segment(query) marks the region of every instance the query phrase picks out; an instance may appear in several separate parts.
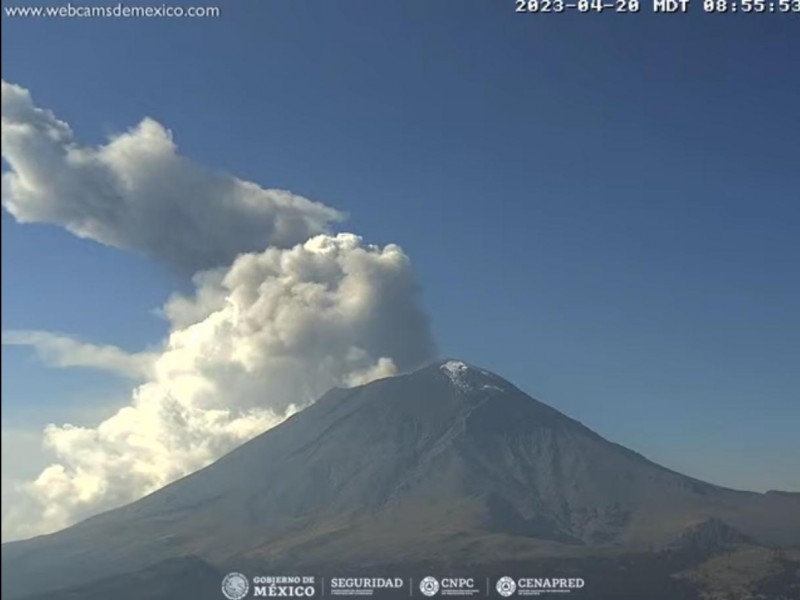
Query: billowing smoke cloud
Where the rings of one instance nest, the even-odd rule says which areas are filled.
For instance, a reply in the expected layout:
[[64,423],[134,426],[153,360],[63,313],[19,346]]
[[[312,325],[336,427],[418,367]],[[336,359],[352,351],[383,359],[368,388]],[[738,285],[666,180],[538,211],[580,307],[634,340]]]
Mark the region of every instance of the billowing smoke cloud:
[[[408,258],[398,246],[373,247],[354,234],[319,234],[288,248],[280,245],[293,236],[308,236],[337,212],[290,195],[284,197],[287,204],[271,203],[278,195],[227,176],[213,175],[176,157],[170,140],[165,155],[173,168],[149,168],[140,151],[119,152],[119,143],[148,146],[146,131],[137,130],[90,154],[90,163],[107,165],[110,155],[114,166],[98,171],[70,155],[88,156],[74,147],[69,129],[49,112],[34,107],[26,90],[3,84],[3,124],[8,89],[12,114],[11,172],[4,176],[4,202],[15,216],[27,215],[63,224],[75,232],[112,245],[142,249],[174,265],[208,264],[237,255],[230,264],[194,274],[194,294],[169,298],[162,310],[171,330],[158,352],[131,356],[114,347],[97,347],[43,332],[10,332],[4,342],[30,344],[57,365],[75,364],[130,372],[143,365],[148,378],[133,391],[130,404],[95,427],[47,426],[43,443],[57,459],[34,480],[17,485],[15,493],[26,499],[4,509],[3,534],[6,539],[57,529],[97,512],[133,500],[203,466],[244,441],[277,424],[333,386],[351,386],[412,368],[430,359],[434,351],[427,320],[417,301],[417,288]],[[249,210],[262,220],[271,246],[248,252],[258,236],[242,236],[238,223]],[[153,227],[165,231],[188,214],[193,221],[175,245],[136,229]],[[198,200],[195,176],[228,183],[216,195],[204,190],[199,217],[192,208]],[[308,210],[306,225],[285,237],[284,213],[297,214]],[[209,234],[206,228],[213,228],[216,251],[197,260],[193,253]],[[117,220],[118,201],[124,206],[140,203],[136,220]],[[163,187],[170,189],[161,199],[173,207],[162,212],[150,194]],[[99,192],[114,188],[126,176],[128,196]],[[156,136],[156,148],[168,140],[162,127],[148,121]],[[99,171],[116,182],[109,189],[99,185]],[[40,167],[36,147],[45,147],[44,161],[52,167]],[[230,191],[241,185],[254,195],[243,197]],[[87,185],[94,194],[89,198],[78,198]],[[218,220],[214,227],[203,224],[210,214]],[[135,174],[144,162],[146,174]],[[256,207],[263,200],[270,210]]]
[[51,112],[35,106],[28,90],[2,81],[2,155],[12,169],[2,177],[2,204],[18,221],[50,223],[63,226],[76,235],[121,248],[141,251],[161,261],[190,273],[202,269],[230,264],[237,254],[270,246],[288,248],[328,229],[328,225],[343,218],[338,211],[284,191],[263,188],[253,183],[204,168],[179,155],[170,132],[152,119],[144,119],[138,126],[97,148],[78,145],[70,127]]

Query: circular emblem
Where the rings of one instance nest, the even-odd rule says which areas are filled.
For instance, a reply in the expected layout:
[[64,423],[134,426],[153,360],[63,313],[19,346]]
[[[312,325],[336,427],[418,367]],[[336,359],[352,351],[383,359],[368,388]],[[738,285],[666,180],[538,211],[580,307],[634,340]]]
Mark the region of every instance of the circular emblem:
[[249,590],[249,582],[246,576],[240,573],[234,572],[224,576],[221,587],[223,595],[229,600],[240,600],[246,597]]
[[496,584],[496,589],[499,594],[504,597],[509,597],[514,594],[517,586],[512,578],[505,576],[499,579]]
[[420,581],[419,588],[422,593],[426,596],[431,597],[435,595],[439,590],[439,583],[436,578],[430,576],[426,576]]

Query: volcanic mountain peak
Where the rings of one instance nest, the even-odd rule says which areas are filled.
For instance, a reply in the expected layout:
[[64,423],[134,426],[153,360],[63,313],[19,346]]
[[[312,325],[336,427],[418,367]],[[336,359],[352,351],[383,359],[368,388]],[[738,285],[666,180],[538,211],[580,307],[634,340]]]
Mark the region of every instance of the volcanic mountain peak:
[[469,369],[468,365],[462,361],[454,360],[447,360],[441,364],[440,369],[446,373],[454,382],[454,383],[461,380],[461,376],[466,373]]
[[450,381],[457,389],[463,392],[488,391],[504,391],[500,384],[503,382],[502,378],[485,370],[473,366],[461,360],[451,359],[447,359],[437,363],[439,369]]
[[446,360],[440,365],[440,369],[450,380],[455,387],[464,391],[468,391],[472,389],[470,380],[474,374],[474,370],[470,373],[470,368],[465,362],[457,360]]
[[543,556],[591,556],[610,551],[642,552],[675,539],[695,523],[705,524],[683,536],[689,540],[733,542],[744,539],[778,547],[800,544],[800,496],[788,494],[754,494],[724,489],[677,474],[607,440],[557,410],[538,401],[499,376],[460,360],[446,359],[409,374],[379,380],[354,388],[332,390],[312,405],[206,467],[134,503],[97,516],[58,533],[3,546],[3,597],[53,590],[139,569],[176,557],[193,555],[225,571],[248,563],[266,571],[279,568],[408,567],[418,563],[491,565]]

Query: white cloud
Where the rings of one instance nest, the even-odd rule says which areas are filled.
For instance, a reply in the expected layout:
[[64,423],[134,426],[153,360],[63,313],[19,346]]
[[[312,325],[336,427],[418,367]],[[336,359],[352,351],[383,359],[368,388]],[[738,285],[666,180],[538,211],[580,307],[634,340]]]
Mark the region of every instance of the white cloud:
[[[408,257],[398,245],[372,246],[353,234],[307,236],[337,213],[288,195],[285,205],[269,204],[277,195],[253,185],[201,171],[175,155],[171,141],[160,126],[148,122],[96,151],[75,148],[69,127],[47,111],[33,108],[24,89],[10,86],[10,116],[6,115],[6,83],[3,87],[3,119],[13,124],[10,177],[4,176],[3,202],[21,220],[47,220],[106,243],[145,250],[163,260],[186,267],[229,259],[228,264],[194,274],[194,294],[169,298],[162,310],[171,330],[159,353],[152,355],[127,355],[115,347],[99,347],[40,332],[14,333],[8,340],[32,345],[54,364],[112,368],[133,373],[144,363],[148,378],[132,392],[131,403],[94,427],[48,425],[43,441],[56,460],[14,492],[20,495],[4,523],[3,537],[11,539],[61,528],[89,515],[133,500],[203,466],[244,441],[277,424],[332,387],[356,385],[417,366],[433,357],[433,345],[426,316],[417,302],[417,289]],[[304,227],[285,229],[286,205],[309,220]],[[151,227],[162,232],[174,230],[180,224],[176,245],[146,232]],[[201,251],[209,236],[214,261]],[[198,189],[199,181],[218,186],[213,192]],[[216,205],[194,213],[196,202]],[[300,236],[300,243],[284,248],[286,240]],[[249,220],[266,221],[253,229]],[[267,235],[247,235],[257,229]],[[261,201],[270,209],[254,208]],[[242,196],[233,188],[250,190]]]
[[57,367],[85,367],[113,373],[135,379],[141,379],[150,375],[155,354],[149,353],[128,353],[118,347],[110,345],[97,345],[86,343],[72,337],[44,331],[31,331],[17,330],[2,332],[2,344],[13,346],[29,346],[35,349],[38,355],[46,364]]
[[137,126],[96,148],[79,145],[70,127],[50,111],[36,107],[27,89],[2,81],[2,155],[11,168],[2,176],[2,204],[20,223],[40,222],[61,225],[78,236],[121,248],[137,250],[187,272],[229,264],[241,252],[262,250],[266,245],[288,248],[326,230],[331,223],[343,219],[340,212],[286,191],[270,189],[198,165],[179,155],[170,131],[148,117]]
[[34,512],[26,512],[31,503],[24,485],[26,480],[36,476],[53,459],[42,452],[42,436],[40,431],[28,430],[16,428],[7,428],[4,423],[0,445],[0,458],[2,474],[0,478],[2,484],[1,507],[2,538],[27,536],[37,534],[36,519],[38,515]]

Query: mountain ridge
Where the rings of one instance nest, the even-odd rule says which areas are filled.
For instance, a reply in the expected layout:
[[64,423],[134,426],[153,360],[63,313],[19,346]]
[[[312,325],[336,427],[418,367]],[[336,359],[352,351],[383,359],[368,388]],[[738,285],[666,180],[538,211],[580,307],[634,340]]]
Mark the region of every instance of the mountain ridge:
[[699,522],[714,519],[757,544],[774,547],[800,544],[800,524],[787,526],[787,516],[800,514],[800,494],[761,494],[728,489],[681,475],[602,437],[578,421],[534,399],[502,377],[460,361],[445,358],[413,372],[351,388],[333,388],[312,405],[202,469],[128,505],[95,516],[61,532],[3,546],[3,571],[12,566],[12,581],[46,567],[51,577],[37,583],[44,592],[189,554],[218,567],[241,564],[290,565],[306,568],[410,564],[415,560],[490,564],[519,557],[613,555],[642,551],[668,543]]

